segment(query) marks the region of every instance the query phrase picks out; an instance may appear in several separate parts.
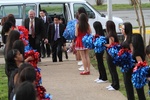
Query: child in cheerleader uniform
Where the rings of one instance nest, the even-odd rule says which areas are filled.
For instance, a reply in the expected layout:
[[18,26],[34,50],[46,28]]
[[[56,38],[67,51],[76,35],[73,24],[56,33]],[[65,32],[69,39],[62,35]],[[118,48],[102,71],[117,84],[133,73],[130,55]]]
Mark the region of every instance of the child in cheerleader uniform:
[[83,46],[82,39],[86,34],[90,34],[91,33],[91,29],[89,24],[88,23],[88,19],[86,15],[87,14],[82,13],[79,15],[79,19],[78,22],[76,26],[76,34],[75,34],[77,38],[76,39],[75,49],[79,51],[77,52],[79,52],[83,63],[84,69],[85,70],[81,72],[80,75],[89,75],[90,73],[90,62],[89,53],[89,49],[88,49]]

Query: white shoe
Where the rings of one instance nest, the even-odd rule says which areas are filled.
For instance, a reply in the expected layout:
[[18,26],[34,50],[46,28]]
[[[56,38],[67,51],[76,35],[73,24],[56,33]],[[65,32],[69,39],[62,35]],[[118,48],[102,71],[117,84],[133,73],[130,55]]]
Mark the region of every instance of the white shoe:
[[109,86],[105,87],[108,89],[112,87],[110,84]]
[[79,61],[78,63],[78,67],[79,66],[83,65],[82,61]]
[[84,67],[82,65],[79,69],[78,67],[78,70],[83,71],[84,69]]
[[108,88],[109,91],[113,91],[116,90],[112,87]]
[[96,82],[100,80],[98,77],[97,79],[93,80]]
[[98,80],[97,83],[104,83],[108,81]]

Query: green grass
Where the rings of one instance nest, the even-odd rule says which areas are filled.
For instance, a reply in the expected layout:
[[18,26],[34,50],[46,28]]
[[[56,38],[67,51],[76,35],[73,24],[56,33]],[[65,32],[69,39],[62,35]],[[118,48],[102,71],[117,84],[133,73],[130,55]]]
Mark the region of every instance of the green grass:
[[[113,4],[112,7],[113,10],[133,10],[134,8],[132,5],[128,4]],[[106,11],[107,9],[107,5],[102,5],[96,6],[98,5],[93,5],[93,7],[97,10],[102,11],[100,10]],[[146,4],[142,4],[142,9],[150,9],[150,4],[148,3],[144,3]]]
[[0,100],[8,100],[8,88],[7,81],[7,77],[5,73],[4,65],[0,65]]
[[[117,67],[118,77],[119,75],[120,89],[119,90],[122,94],[126,96],[125,86],[124,85],[123,76],[122,72],[121,72],[119,67]],[[95,69],[99,69],[97,67],[97,62],[95,57],[94,54],[93,49],[92,51],[91,49],[90,54],[91,63]],[[109,72],[107,63],[105,59],[105,54],[104,57],[104,62],[106,70],[107,76],[110,83],[111,81],[111,77]],[[145,92],[146,100],[150,100],[150,98],[148,94],[148,90],[149,91],[147,84],[144,88]],[[134,90],[135,94],[135,96],[136,100],[138,100],[138,96],[137,95],[136,90]]]

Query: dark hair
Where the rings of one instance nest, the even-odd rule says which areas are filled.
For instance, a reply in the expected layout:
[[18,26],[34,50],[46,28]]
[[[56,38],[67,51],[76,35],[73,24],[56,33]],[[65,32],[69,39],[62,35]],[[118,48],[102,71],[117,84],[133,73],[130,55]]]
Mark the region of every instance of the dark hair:
[[84,7],[80,7],[78,10],[78,11],[79,16],[82,12],[83,13],[87,15],[87,13]]
[[36,100],[36,93],[34,85],[30,82],[24,81],[26,82],[21,83],[16,89],[15,94],[15,100]]
[[[18,73],[19,78],[18,76],[18,82],[17,83],[19,84],[25,81],[28,81],[32,83],[36,80],[36,72],[34,68],[34,67],[29,64],[24,63],[24,64],[21,65],[19,70]],[[26,67],[27,66],[29,67]]]
[[5,54],[6,56],[8,52],[11,48],[12,50],[12,48],[14,41],[19,40],[20,34],[17,30],[12,30],[9,35],[7,39],[5,50]]
[[146,46],[146,54],[149,55],[150,53],[150,45]]
[[132,39],[131,41],[132,37],[131,39],[132,35],[132,24],[129,22],[125,22],[124,24],[123,22],[125,34],[127,35],[127,37],[126,41],[129,43],[131,43]]
[[16,49],[18,49],[23,56],[24,56],[24,51],[25,47],[23,41],[21,40],[16,40],[15,42],[14,40],[13,47],[11,48]]
[[41,10],[39,11],[45,13],[46,17],[48,15],[46,10],[42,9],[44,10]]
[[107,37],[109,38],[110,37],[114,37],[115,42],[119,42],[116,31],[115,24],[113,21],[110,20],[106,22],[106,25],[107,35],[108,33]]
[[103,36],[104,36],[104,33],[101,22],[97,21],[96,20],[93,24],[93,26],[95,30],[96,34]]
[[3,25],[1,35],[2,35],[2,39],[3,43],[6,43],[5,37],[4,37],[6,32],[10,32],[9,31],[12,26],[12,23],[8,21],[6,21]]
[[78,22],[79,26],[79,30],[83,33],[86,33],[89,27],[87,16],[83,13],[81,13],[79,17],[79,21]]
[[132,37],[133,53],[133,56],[138,56],[136,55],[141,56],[141,57],[144,62],[145,58],[145,55],[144,44],[142,36],[139,34],[133,34]]
[[1,21],[1,26],[5,25],[4,24],[7,20],[7,16],[6,16],[2,18]]
[[10,21],[15,28],[16,25],[16,20],[13,14],[9,14],[7,17],[7,21]]
[[12,50],[9,50],[6,58],[7,66],[7,70],[10,71],[16,68],[17,68],[16,62],[15,59],[16,56],[19,51],[20,50],[14,49],[10,49]]
[[2,31],[3,29],[4,33],[8,32],[12,26],[12,23],[8,21],[6,21],[3,26]]
[[60,16],[58,15],[54,15],[54,18],[58,18],[56,19],[60,20]]
[[65,24],[65,19],[62,17],[60,17],[60,21],[61,19],[63,23],[61,24]]

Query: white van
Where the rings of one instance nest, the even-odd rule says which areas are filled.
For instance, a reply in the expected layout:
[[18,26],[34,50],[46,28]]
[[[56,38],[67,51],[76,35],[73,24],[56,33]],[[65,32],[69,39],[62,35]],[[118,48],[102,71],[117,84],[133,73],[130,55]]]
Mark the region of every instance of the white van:
[[[32,9],[36,11],[36,16],[39,17],[39,11],[43,9],[45,9],[48,13],[48,14],[53,20],[54,14],[56,14],[64,18],[65,19],[65,23],[68,23],[66,22],[75,18],[75,15],[79,7],[84,7],[86,9],[89,19],[89,24],[90,24],[92,29],[92,33],[94,33],[93,24],[96,21],[100,21],[102,24],[104,29],[106,28],[105,26],[106,22],[108,19],[108,17],[103,14],[102,14],[94,9],[89,3],[84,0],[0,0],[0,21],[1,19],[1,18],[8,15],[9,14],[13,14],[15,16],[16,20],[16,25],[22,25],[24,20],[24,19],[28,17],[28,12],[31,8]],[[116,31],[119,32],[120,32],[119,27],[122,22],[123,24],[123,20],[119,18],[115,17],[112,18],[115,23],[116,27]]]

